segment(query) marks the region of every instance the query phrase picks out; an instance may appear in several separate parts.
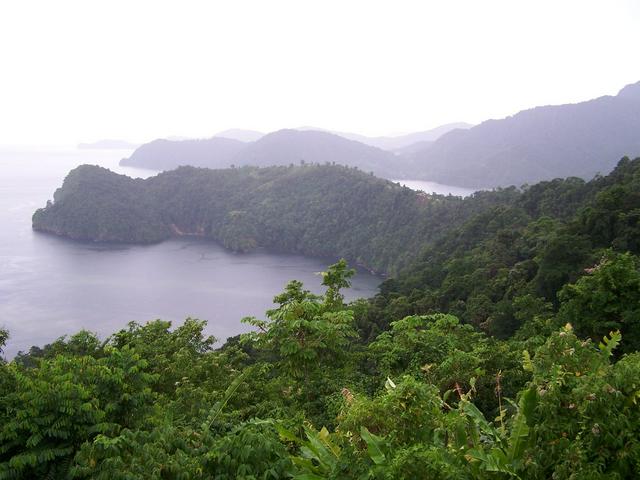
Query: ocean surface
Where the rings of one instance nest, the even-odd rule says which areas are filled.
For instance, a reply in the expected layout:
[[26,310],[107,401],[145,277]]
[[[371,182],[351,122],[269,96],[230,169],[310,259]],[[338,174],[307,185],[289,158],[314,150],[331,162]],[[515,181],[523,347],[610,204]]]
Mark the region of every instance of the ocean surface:
[[[130,155],[130,151],[110,150],[42,149],[34,150],[0,148],[0,326],[9,330],[10,338],[4,351],[8,358],[33,345],[42,346],[63,335],[73,334],[83,328],[96,332],[103,338],[126,325],[130,321],[144,322],[159,318],[179,323],[188,317],[208,320],[208,333],[223,341],[228,337],[249,330],[240,320],[246,316],[263,317],[265,311],[273,306],[272,300],[291,279],[301,280],[312,291],[322,294],[321,280],[317,272],[323,271],[333,260],[264,252],[236,255],[213,242],[196,239],[180,239],[149,246],[118,246],[76,242],[32,231],[31,216],[36,209],[45,205],[71,169],[83,163],[97,164],[134,177],[148,177],[156,172],[118,166],[119,159]],[[347,299],[373,296],[382,278],[358,270],[351,289],[345,292]]]

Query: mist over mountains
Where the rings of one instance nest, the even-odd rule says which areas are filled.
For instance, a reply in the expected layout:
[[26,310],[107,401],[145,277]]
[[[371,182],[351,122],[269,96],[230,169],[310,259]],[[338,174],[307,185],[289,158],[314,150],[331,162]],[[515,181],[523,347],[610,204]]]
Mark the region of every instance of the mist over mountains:
[[121,161],[122,166],[133,166],[157,170],[166,170],[185,165],[214,168],[226,168],[232,166],[271,166],[307,163],[334,163],[358,168],[385,178],[396,178],[414,175],[413,171],[406,169],[406,160],[391,150],[413,144],[414,140],[430,141],[455,128],[467,128],[469,124],[458,123],[442,126],[431,130],[394,137],[366,137],[358,134],[332,132],[312,127],[279,130],[265,135],[256,131],[236,129],[220,132],[210,139],[173,141],[164,139],[155,140],[136,149],[130,157]]
[[605,96],[581,103],[538,107],[523,111],[501,120],[488,120],[470,129],[449,132],[430,145],[409,155],[410,168],[422,178],[437,182],[468,187],[492,187],[525,184],[561,177],[575,176],[590,180],[594,175],[608,173],[624,155],[634,156],[640,153],[640,81],[622,89],[617,96]]
[[260,132],[236,129],[221,132],[210,139],[177,141],[157,140],[141,146],[127,159],[123,159],[121,164],[159,170],[167,170],[183,165],[217,168],[248,165],[265,166],[307,163],[332,163],[355,167],[388,179],[410,178],[470,188],[489,188],[528,184],[560,177],[574,176],[588,179],[611,170],[620,157],[640,155],[640,82],[624,87],[617,96],[606,96],[574,104],[535,107],[498,120],[488,120],[475,126],[463,123],[452,123],[429,130],[395,137],[369,137],[351,133],[335,132],[309,127],[281,130],[264,135]]
[[371,137],[353,133],[327,130],[313,127],[301,127],[296,130],[309,130],[324,131],[335,134],[342,137],[382,149],[396,152],[416,144],[426,142],[433,142],[443,135],[455,129],[468,129],[474,125],[462,122],[456,122],[442,125],[432,129],[424,131],[395,136],[383,136]]
[[223,131],[216,134],[215,137],[221,137],[236,140],[247,143],[256,141],[265,135],[263,132],[253,130],[241,129],[230,129]]
[[155,170],[169,170],[181,165],[189,165],[198,167],[219,168],[227,167],[231,165],[236,154],[242,150],[248,144],[238,140],[220,137],[213,137],[208,139],[171,140],[163,139],[158,139],[140,146],[129,158],[122,159],[120,164],[124,166],[133,166]]

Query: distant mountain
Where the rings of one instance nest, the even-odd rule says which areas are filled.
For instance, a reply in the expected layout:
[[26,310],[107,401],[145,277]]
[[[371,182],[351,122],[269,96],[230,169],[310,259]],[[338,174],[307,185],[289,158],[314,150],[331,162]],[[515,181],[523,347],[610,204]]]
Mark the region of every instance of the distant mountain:
[[426,141],[419,141],[398,149],[394,151],[398,155],[411,155],[415,153],[422,152],[426,151],[429,148],[434,144],[434,141],[424,140]]
[[537,107],[500,120],[489,120],[467,130],[454,130],[416,152],[407,154],[411,170],[416,171],[416,177],[445,184],[477,188],[518,185],[561,177],[576,176],[588,179],[599,173],[603,174],[611,170],[623,155],[636,156],[640,153],[640,82],[622,89],[617,96],[606,96],[575,104]]
[[392,136],[368,137],[356,134],[338,133],[340,135],[350,139],[359,141],[385,150],[396,151],[407,147],[418,142],[433,142],[445,134],[457,129],[468,129],[473,126],[467,123],[459,122],[443,125],[426,131],[416,132],[404,135]]
[[237,140],[248,143],[256,141],[265,135],[264,133],[252,130],[238,129],[230,129],[223,131],[216,134],[215,137],[222,137]]
[[388,178],[396,178],[407,175],[401,163],[402,159],[389,152],[326,132],[315,131],[281,130],[266,135],[252,143],[246,143],[217,136],[206,140],[190,140],[173,142],[166,140],[157,140],[141,146],[128,159],[124,159],[119,163],[124,166],[133,166],[158,170],[168,170],[183,165],[213,168],[224,168],[233,165],[269,166],[305,163],[332,163],[354,167]]
[[122,140],[108,139],[104,139],[93,142],[85,143],[79,143],[77,146],[78,149],[133,149],[139,146],[139,144],[135,144],[127,141]]
[[464,122],[457,122],[443,125],[429,130],[396,136],[388,136],[370,137],[353,133],[327,130],[313,127],[301,127],[296,130],[309,131],[307,130],[323,131],[335,134],[348,139],[356,141],[385,150],[392,151],[398,151],[418,142],[431,142],[436,140],[446,133],[456,129],[467,129],[472,127],[472,125]]
[[209,139],[193,140],[181,140],[177,141],[162,139],[158,139],[137,148],[130,157],[120,160],[120,166],[132,166],[156,170],[169,170],[182,165],[189,165],[198,167],[221,168],[230,166],[235,155],[247,145],[243,142],[221,137],[214,137]]
[[404,170],[400,159],[390,152],[355,141],[347,139],[335,134],[321,131],[284,129],[266,135],[256,142],[247,145],[234,159],[235,165],[267,166],[306,163],[332,163],[360,168],[366,172],[373,172],[380,176],[388,178],[396,178],[399,170]]

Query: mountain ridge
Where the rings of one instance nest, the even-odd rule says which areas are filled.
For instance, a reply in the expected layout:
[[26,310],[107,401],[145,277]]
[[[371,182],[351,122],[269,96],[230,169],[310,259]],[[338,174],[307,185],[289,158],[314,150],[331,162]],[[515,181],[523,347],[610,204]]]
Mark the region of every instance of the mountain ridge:
[[159,170],[167,170],[184,165],[212,168],[224,168],[248,165],[261,167],[305,163],[334,163],[358,168],[390,179],[403,171],[401,159],[390,152],[327,132],[315,131],[303,131],[292,129],[284,129],[264,135],[254,142],[246,143],[217,136],[204,140],[189,140],[174,142],[166,140],[155,140],[138,148],[129,158],[121,160],[120,165],[148,168]]
[[626,155],[637,156],[640,152],[640,100],[640,82],[625,87],[615,96],[603,96],[590,100],[571,104],[539,106],[524,110],[502,119],[489,119],[467,130],[455,130],[447,133],[425,148],[409,155],[411,168],[420,174],[422,179],[448,184],[474,188],[488,188],[536,182],[561,177],[576,176],[585,179],[610,171],[615,165],[614,161]]

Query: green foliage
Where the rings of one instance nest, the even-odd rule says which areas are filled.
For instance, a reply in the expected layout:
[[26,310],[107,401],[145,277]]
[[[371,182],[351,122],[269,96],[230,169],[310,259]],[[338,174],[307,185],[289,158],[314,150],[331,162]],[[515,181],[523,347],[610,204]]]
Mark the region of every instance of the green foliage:
[[70,462],[83,443],[91,440],[101,433],[116,432],[123,427],[135,427],[153,398],[152,393],[148,386],[153,380],[153,376],[143,372],[147,363],[129,348],[120,349],[108,348],[101,359],[88,356],[57,356],[52,359],[42,360],[36,369],[24,370],[15,364],[9,366],[15,389],[4,393],[1,403],[0,420],[0,478],[42,478],[47,475],[63,479],[70,466]]
[[340,289],[349,285],[348,279],[354,272],[346,269],[346,264],[343,260],[330,267],[323,277],[323,284],[327,286],[327,292],[323,298],[304,290],[302,283],[295,281],[289,282],[284,292],[273,299],[278,304],[278,308],[268,311],[269,322],[246,317],[243,321],[259,329],[259,331],[246,336],[246,341],[255,343],[256,348],[263,349],[277,356],[279,365],[285,373],[294,378],[308,378],[322,365],[340,360],[350,339],[358,335],[353,328],[353,312],[343,308]]
[[217,480],[274,480],[290,478],[288,474],[292,469],[292,462],[285,447],[280,441],[274,426],[269,422],[253,421],[236,426],[232,431],[215,441],[209,449],[204,461],[204,472]]
[[[520,339],[535,337],[541,340],[559,325],[549,321],[560,305],[558,294],[567,284],[584,285],[585,300],[590,298],[589,289],[595,288],[593,312],[585,316],[585,329],[579,312],[589,310],[585,302],[570,315],[571,321],[581,333],[599,338],[611,330],[620,329],[628,345],[635,345],[639,334],[633,320],[635,265],[640,249],[637,233],[640,203],[640,160],[623,159],[610,175],[587,182],[571,179],[542,182],[521,192],[514,191],[500,203],[487,205],[428,243],[418,259],[395,278],[384,283],[380,294],[370,303],[363,332],[370,338],[375,337],[367,332],[371,324],[387,329],[389,320],[409,315],[448,312],[498,338],[508,338],[522,328]],[[599,272],[586,273],[601,259],[603,249],[610,249],[603,270],[610,278]],[[572,287],[565,289],[564,302],[568,301]],[[625,283],[621,291],[606,290]],[[481,196],[477,193],[472,200],[479,203]],[[613,306],[607,307],[606,298],[610,298]],[[618,304],[615,295],[622,295]],[[580,280],[592,276],[595,280]],[[608,312],[610,308],[624,309]]]
[[[349,438],[357,440],[360,436],[363,427],[373,434],[387,437],[391,445],[398,446],[403,446],[432,440],[434,433],[442,421],[442,410],[443,404],[436,387],[416,380],[411,377],[405,377],[395,386],[391,386],[374,399],[356,397],[353,403],[347,408],[339,425],[339,430]],[[388,413],[394,411],[394,416]]]
[[[145,181],[112,173],[101,167],[84,165],[71,171],[65,180],[64,186],[55,191],[53,202],[48,202],[46,208],[37,210],[33,216],[33,224],[35,228],[41,228],[56,234],[63,234],[73,239],[113,242],[127,238],[132,242],[157,242],[167,237],[170,233],[169,227],[163,223],[159,212],[155,209],[153,199],[147,196],[140,198],[137,192]],[[68,205],[73,205],[74,209],[67,209]]]
[[380,377],[397,377],[408,374],[437,386],[441,394],[450,390],[471,389],[471,382],[475,381],[476,400],[483,410],[489,411],[497,409],[495,393],[495,379],[499,372],[504,379],[500,387],[506,395],[514,395],[526,380],[526,374],[521,370],[519,353],[477,331],[471,325],[463,325],[454,315],[434,314],[423,316],[411,316],[392,323],[390,331],[382,333],[369,347],[371,362],[376,364]]
[[[466,452],[473,462],[477,462],[479,468],[488,472],[498,472],[513,477],[520,478],[519,472],[525,471],[529,460],[525,455],[527,448],[533,446],[531,431],[534,413],[537,401],[537,391],[531,388],[523,391],[515,414],[511,417],[510,433],[506,434],[504,427],[496,429],[487,422],[482,414],[473,404],[465,402],[461,408],[470,420],[469,428],[474,430],[471,438],[474,446]],[[490,439],[489,443],[477,442],[481,434]]]
[[582,478],[632,478],[640,465],[640,445],[638,441],[640,426],[640,413],[636,404],[640,381],[640,358],[637,353],[626,356],[615,363],[611,363],[611,351],[619,337],[615,333],[602,349],[594,348],[591,342],[579,340],[569,325],[559,332],[554,333],[543,346],[538,349],[533,360],[534,374],[532,383],[538,393],[539,402],[535,412],[533,429],[537,447],[531,449],[531,478],[569,477],[572,472],[581,472]]
[[120,330],[109,338],[108,344],[119,349],[126,347],[134,349],[148,364],[148,371],[156,376],[158,383],[154,385],[154,389],[163,393],[168,393],[175,390],[176,383],[182,381],[185,377],[185,372],[189,372],[191,367],[199,356],[211,351],[216,338],[209,336],[204,336],[203,332],[206,322],[189,318],[181,325],[171,332],[171,322],[158,320],[142,325],[130,321],[127,329]]
[[203,453],[202,442],[197,433],[189,430],[181,429],[171,425],[161,424],[149,429],[131,430],[125,429],[115,436],[99,434],[91,442],[84,443],[75,458],[75,464],[71,470],[71,478],[105,480],[162,479],[180,480],[204,478],[202,462],[200,457]]
[[305,440],[299,439],[296,435],[280,425],[277,428],[280,435],[283,440],[295,443],[300,446],[300,456],[291,456],[291,460],[295,468],[291,469],[292,477],[297,480],[308,480],[330,478],[337,478],[343,471],[343,465],[340,464],[341,448],[338,444],[339,440],[337,435],[331,434],[323,427],[320,431],[316,431],[307,426],[304,426]]
[[0,330],[0,356],[3,352],[3,347],[5,346],[7,341],[9,337],[9,334],[7,330],[1,329]]
[[344,258],[378,272],[395,272],[415,258],[426,244],[454,225],[458,225],[473,214],[504,201],[505,193],[484,194],[473,200],[447,196],[421,194],[410,189],[348,167],[306,164],[302,166],[256,168],[248,167],[214,170],[185,166],[144,180],[133,180],[98,167],[83,165],[71,171],[54,197],[54,202],[33,213],[34,229],[74,238],[94,241],[147,243],[156,242],[175,236],[195,236],[213,239],[231,249],[244,252],[262,247],[330,258]]
[[340,293],[341,289],[348,288],[352,285],[349,280],[355,273],[355,269],[347,269],[347,263],[343,258],[335,264],[328,267],[327,271],[321,273],[323,279],[322,284],[327,287],[325,295],[325,302],[329,308],[334,308],[340,310],[343,306],[344,296]]
[[37,365],[38,360],[43,358],[48,359],[54,358],[58,355],[83,356],[87,355],[97,357],[102,356],[103,352],[103,347],[102,343],[95,334],[86,330],[81,331],[69,337],[63,336],[41,348],[34,346],[30,348],[29,352],[18,352],[14,360],[19,364],[26,367],[33,367]]
[[[112,178],[114,189],[131,202],[136,195],[151,198],[161,226],[218,239],[241,251],[259,245],[323,255],[343,254],[366,265],[391,270],[410,262],[397,276],[384,282],[377,297],[345,306],[342,292],[353,273],[342,260],[322,274],[325,295],[313,295],[298,281],[290,281],[265,320],[246,319],[256,330],[214,351],[214,339],[204,334],[205,323],[191,319],[174,329],[169,322],[133,323],[102,342],[86,331],[0,363],[0,478],[112,478],[379,479],[634,478],[640,470],[640,328],[637,321],[640,298],[638,215],[640,208],[640,161],[626,159],[610,175],[585,182],[574,179],[547,181],[520,191],[513,189],[479,193],[466,200],[422,196],[348,169],[314,166],[210,172],[186,168],[127,186]],[[68,227],[98,205],[90,203],[74,217],[74,203],[87,193],[82,175],[108,175],[80,171],[70,176],[54,205],[35,215],[52,229]],[[133,233],[151,240],[155,215],[134,210],[142,229]],[[120,234],[100,216],[91,235]],[[0,347],[7,335],[0,331]]]
[[601,260],[574,284],[565,286],[559,294],[562,303],[559,314],[560,318],[574,326],[579,334],[601,340],[610,330],[620,330],[623,336],[622,352],[631,352],[640,349],[640,260],[635,256],[628,253],[622,254],[607,251]]
[[[443,390],[449,389],[458,381],[463,384],[481,368],[481,360],[475,353],[471,356],[478,361],[472,361],[465,372],[456,367],[453,371],[447,363],[455,362],[454,355],[459,359],[458,367],[465,361],[460,357],[474,349],[480,350],[487,337],[475,331],[470,325],[462,325],[454,315],[435,314],[424,316],[411,316],[392,323],[390,331],[382,333],[369,347],[372,357],[374,357],[383,376],[395,376],[405,373],[427,378],[434,384],[440,385]],[[454,371],[458,378],[450,377]]]

